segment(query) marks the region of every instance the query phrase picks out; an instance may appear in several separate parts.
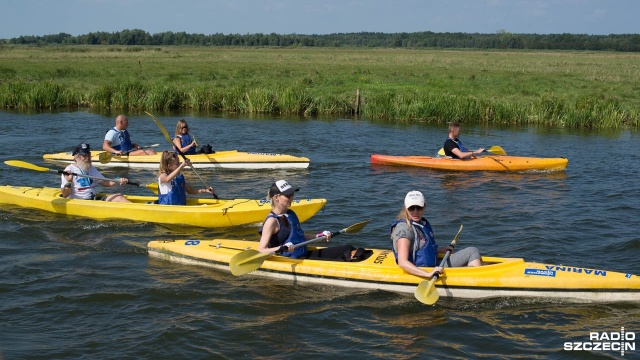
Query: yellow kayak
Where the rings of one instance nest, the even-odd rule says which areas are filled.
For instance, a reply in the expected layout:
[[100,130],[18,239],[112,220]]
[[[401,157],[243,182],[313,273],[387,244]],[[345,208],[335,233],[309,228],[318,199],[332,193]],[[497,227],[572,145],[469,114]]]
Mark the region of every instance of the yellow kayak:
[[377,154],[373,154],[370,158],[371,164],[421,167],[442,170],[465,171],[560,171],[565,170],[568,164],[568,158],[547,158],[525,157],[501,155],[480,156],[474,159],[462,160],[443,157],[417,156],[398,156]]
[[[194,168],[242,169],[246,170],[267,169],[303,169],[308,168],[310,160],[305,157],[299,157],[283,154],[248,152],[240,152],[236,150],[231,150],[227,151],[220,151],[210,154],[204,154],[186,155],[190,160]],[[92,162],[94,166],[142,168],[150,168],[157,169],[160,161],[161,152],[154,155],[128,156],[115,156],[110,157],[110,161],[101,163],[99,158],[102,151],[92,151]],[[74,159],[70,152],[61,152],[63,153],[47,154],[43,155],[43,159],[47,160],[65,163],[71,163]]]
[[[446,268],[444,274],[434,283],[440,296],[472,299],[498,297],[527,297],[549,299],[564,299],[577,302],[595,302],[640,301],[640,276],[584,267],[527,262],[521,258],[482,257],[484,266],[476,267]],[[396,265],[393,253],[389,250],[373,249],[370,257],[358,262],[351,262],[293,259],[276,255],[266,258],[259,269],[245,276],[255,275],[280,279],[291,284],[312,283],[358,288],[382,290],[412,294],[423,279],[409,274]],[[148,253],[152,257],[181,263],[212,267],[229,272],[229,262],[234,255],[249,249],[257,249],[258,243],[243,240],[214,239],[210,240],[186,240],[152,241],[148,243]]]
[[[211,198],[202,198],[188,197],[186,206],[155,204],[156,196],[142,196],[124,195],[131,203],[123,203],[88,200],[68,199],[62,198],[60,189],[43,187],[16,187],[7,185],[0,187],[0,204],[7,204],[47,211],[54,213],[100,219],[119,219],[166,224],[187,225],[202,227],[227,227],[251,224],[260,224],[271,210],[271,204],[265,200],[239,199],[216,200]],[[296,213],[301,221],[306,221],[322,209],[326,203],[326,199],[295,199],[292,203],[292,208]],[[97,194],[102,197],[107,194]]]

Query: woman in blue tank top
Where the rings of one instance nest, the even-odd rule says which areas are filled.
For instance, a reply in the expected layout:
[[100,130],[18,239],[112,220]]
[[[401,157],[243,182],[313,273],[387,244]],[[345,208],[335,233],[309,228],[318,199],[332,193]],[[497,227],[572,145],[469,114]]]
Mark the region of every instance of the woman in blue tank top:
[[177,122],[175,136],[173,140],[174,146],[181,152],[188,155],[196,154],[197,144],[194,137],[189,133],[189,128],[187,123],[183,118]]
[[317,236],[327,236],[327,242],[331,236],[331,231],[324,231],[314,236],[310,234],[306,236],[302,229],[298,218],[294,211],[290,209],[293,199],[294,193],[300,189],[293,188],[286,180],[278,180],[270,188],[267,195],[267,199],[271,202],[272,211],[267,216],[262,227],[259,231],[261,235],[258,251],[265,253],[270,253],[275,252],[280,255],[295,258],[320,259],[345,260],[345,254],[349,254],[357,249],[351,245],[346,245],[317,249],[309,251],[306,246],[295,248],[295,245],[314,238]]
[[186,165],[191,165],[189,161],[180,162],[176,153],[164,150],[161,156],[158,177],[158,203],[169,205],[186,205],[186,194],[196,194],[209,193],[213,194],[214,190],[213,187],[206,189],[195,189],[187,184],[181,171]]

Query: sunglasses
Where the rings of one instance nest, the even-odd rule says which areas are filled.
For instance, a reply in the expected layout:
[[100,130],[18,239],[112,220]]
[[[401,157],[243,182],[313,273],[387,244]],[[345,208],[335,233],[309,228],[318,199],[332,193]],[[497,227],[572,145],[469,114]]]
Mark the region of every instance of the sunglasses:
[[287,195],[283,194],[279,194],[282,196],[284,196],[288,198],[289,199],[293,198],[294,197],[294,193],[292,193]]
[[187,129],[190,127],[186,126],[182,126],[181,129]]
[[414,211],[416,210],[421,211],[425,208],[423,207],[422,207],[414,205],[415,206],[410,206],[408,209],[408,211]]

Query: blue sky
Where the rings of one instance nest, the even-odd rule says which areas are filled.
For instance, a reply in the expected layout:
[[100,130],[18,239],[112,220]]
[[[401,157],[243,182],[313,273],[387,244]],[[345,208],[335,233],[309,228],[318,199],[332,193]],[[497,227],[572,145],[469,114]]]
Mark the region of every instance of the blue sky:
[[387,33],[429,31],[440,32],[493,33],[500,31],[543,34],[560,33],[587,34],[617,34],[640,33],[640,21],[636,18],[640,12],[640,0],[314,0],[42,0],[0,0],[0,38],[6,39],[26,35],[43,35],[63,33],[78,35],[100,31],[115,32],[127,29],[141,29],[152,34],[166,31],[209,34],[219,33],[228,34],[270,33],[287,34],[321,34],[359,32],[382,32]]

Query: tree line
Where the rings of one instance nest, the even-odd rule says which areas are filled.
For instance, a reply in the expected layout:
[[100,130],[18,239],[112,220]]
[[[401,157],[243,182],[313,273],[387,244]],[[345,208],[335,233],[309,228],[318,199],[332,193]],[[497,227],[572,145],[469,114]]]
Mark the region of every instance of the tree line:
[[401,48],[446,48],[556,50],[578,50],[636,52],[640,51],[640,34],[621,34],[599,35],[575,34],[516,34],[504,31],[500,31],[493,34],[467,33],[437,33],[433,32],[395,33],[362,32],[356,33],[341,33],[322,35],[282,34],[226,34],[218,33],[209,35],[199,34],[188,34],[184,32],[166,32],[151,34],[139,29],[118,31],[120,32],[96,32],[75,36],[65,33],[40,36],[24,36],[8,39],[0,39],[0,44],[49,45],[123,45],[156,46],[187,45],[192,46],[226,46],[249,47],[265,46],[272,47],[358,47]]

